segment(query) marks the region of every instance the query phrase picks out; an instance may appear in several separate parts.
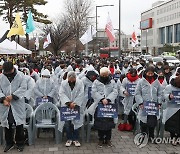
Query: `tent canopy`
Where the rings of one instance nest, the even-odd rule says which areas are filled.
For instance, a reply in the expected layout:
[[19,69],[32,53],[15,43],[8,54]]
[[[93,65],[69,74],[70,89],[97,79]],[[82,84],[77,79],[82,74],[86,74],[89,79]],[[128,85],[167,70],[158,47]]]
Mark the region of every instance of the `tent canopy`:
[[1,43],[0,44],[0,54],[32,54],[32,51],[28,50],[21,46],[17,43],[14,41],[12,41],[12,42],[7,39],[5,40]]

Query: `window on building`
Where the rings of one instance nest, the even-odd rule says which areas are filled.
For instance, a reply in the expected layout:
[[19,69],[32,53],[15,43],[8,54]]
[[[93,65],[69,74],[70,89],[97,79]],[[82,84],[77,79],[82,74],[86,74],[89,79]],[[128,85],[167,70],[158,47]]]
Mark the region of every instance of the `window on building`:
[[176,12],[174,15],[174,19],[178,18],[176,16]]
[[163,27],[159,29],[160,35],[160,42],[161,44],[165,44],[165,27]]
[[157,10],[157,15],[159,15],[159,10]]
[[164,22],[166,22],[166,15],[164,18]]
[[175,38],[175,43],[179,43],[180,41],[180,24],[176,24],[175,27],[175,32],[174,30],[175,36],[174,34]]
[[167,43],[174,43],[172,42],[173,34],[173,26],[168,26],[166,29],[166,35]]

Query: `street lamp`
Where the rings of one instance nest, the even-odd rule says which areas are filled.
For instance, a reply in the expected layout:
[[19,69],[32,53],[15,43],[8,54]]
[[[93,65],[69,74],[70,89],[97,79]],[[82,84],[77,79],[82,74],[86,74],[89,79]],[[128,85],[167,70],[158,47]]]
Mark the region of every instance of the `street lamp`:
[[97,53],[97,36],[98,38],[97,34],[98,32],[97,25],[97,8],[102,7],[113,6],[115,5],[100,5],[96,6],[96,42],[95,40],[96,44],[96,55]]

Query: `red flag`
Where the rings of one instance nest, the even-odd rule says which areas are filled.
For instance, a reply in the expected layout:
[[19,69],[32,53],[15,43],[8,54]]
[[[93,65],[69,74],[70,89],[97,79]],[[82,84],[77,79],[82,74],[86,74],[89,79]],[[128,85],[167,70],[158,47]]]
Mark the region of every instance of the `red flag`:
[[105,30],[110,42],[114,42],[115,38],[114,30],[111,19],[110,18],[109,14],[108,13],[107,23],[105,29]]
[[135,47],[138,43],[138,41],[135,31],[133,32],[131,38],[132,36],[132,47]]

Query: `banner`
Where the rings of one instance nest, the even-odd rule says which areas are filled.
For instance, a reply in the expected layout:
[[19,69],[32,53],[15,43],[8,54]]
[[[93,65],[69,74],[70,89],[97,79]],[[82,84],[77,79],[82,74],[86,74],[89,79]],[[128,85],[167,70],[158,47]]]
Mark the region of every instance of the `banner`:
[[81,107],[77,106],[73,109],[68,108],[70,107],[61,107],[59,108],[60,112],[60,115],[61,119],[59,120],[63,121],[78,120],[80,120],[80,108]]
[[7,35],[8,38],[12,36],[13,35],[21,35],[21,36],[25,35],[25,34],[22,24],[19,13],[17,13],[15,19],[15,20],[10,30]]
[[31,11],[29,11],[28,16],[28,17],[26,25],[26,33],[28,34],[34,31],[35,29],[35,27],[33,17]]
[[143,103],[144,107],[144,109],[143,113],[144,111],[143,115],[145,116],[150,115],[154,115],[158,116],[159,114],[159,104],[156,102],[148,101]]
[[90,25],[87,30],[80,39],[81,43],[84,45],[93,40],[93,35],[97,34],[96,33],[96,29],[92,26]]
[[92,90],[92,87],[88,87],[88,100],[92,98],[91,94]]
[[106,118],[117,118],[118,117],[118,113],[117,104],[111,104],[103,105],[102,103],[98,103],[97,112],[97,117]]
[[174,104],[179,105],[180,105],[180,91],[172,91],[172,95],[174,96],[174,100],[173,98],[171,102]]
[[136,95],[135,94],[135,92],[136,86],[138,84],[127,84],[127,92],[132,96]]
[[117,83],[118,79],[120,79],[121,74],[115,74],[114,73],[113,78]]
[[111,43],[115,41],[115,34],[111,19],[110,18],[109,14],[108,13],[107,21],[105,29],[105,31],[109,39],[109,40]]
[[48,102],[53,103],[53,98],[47,97],[49,98],[43,98],[40,97],[36,98],[36,106],[39,106],[40,104],[47,103]]

